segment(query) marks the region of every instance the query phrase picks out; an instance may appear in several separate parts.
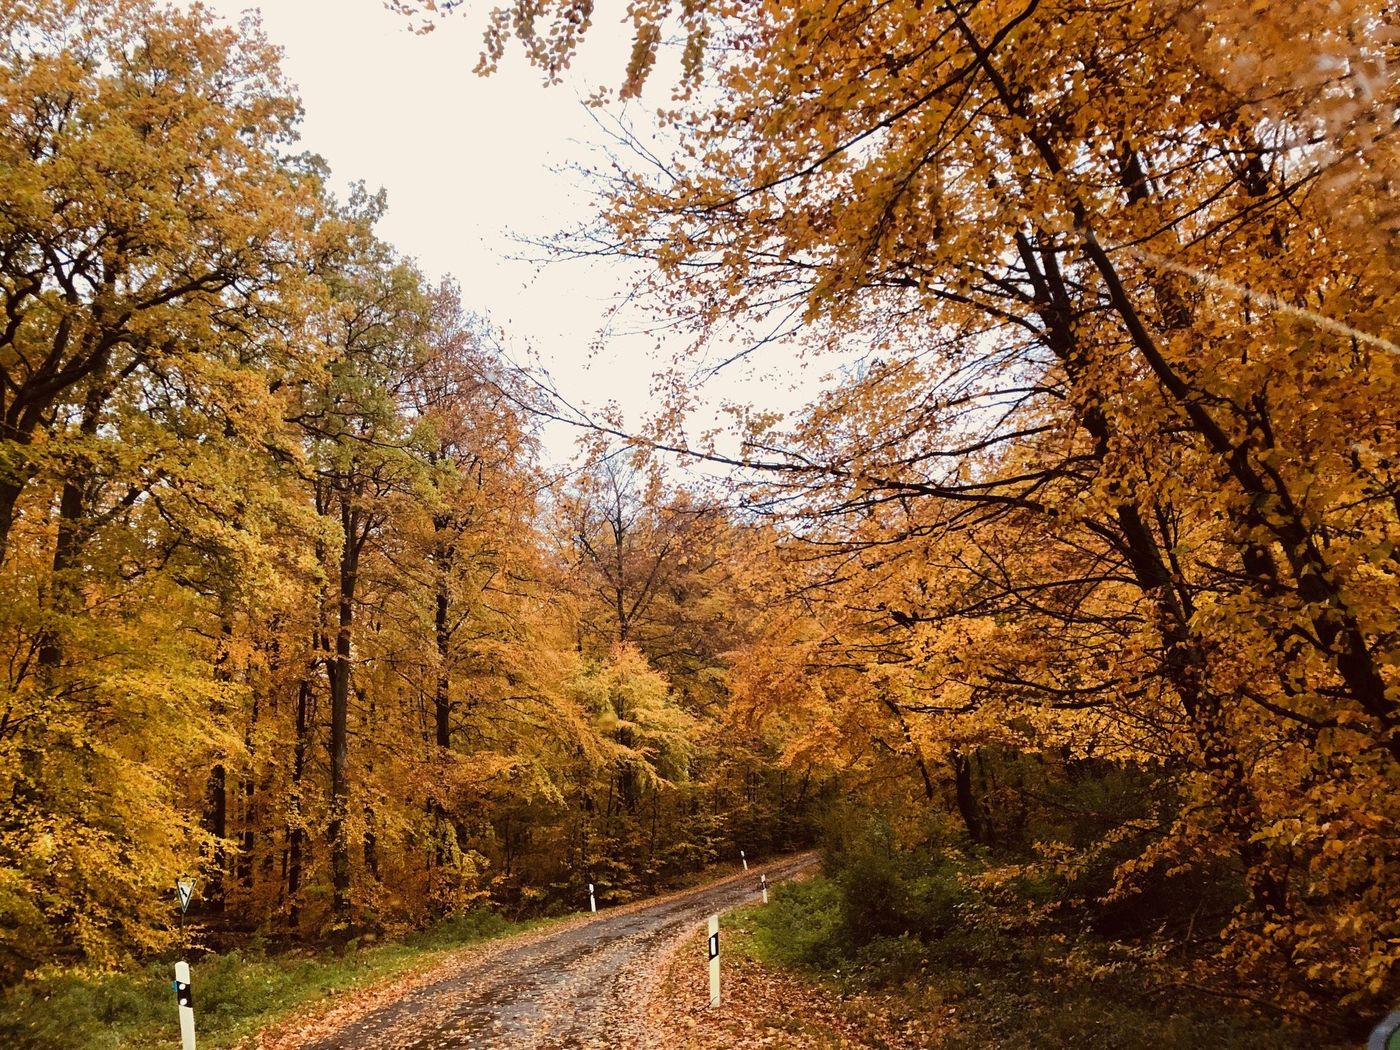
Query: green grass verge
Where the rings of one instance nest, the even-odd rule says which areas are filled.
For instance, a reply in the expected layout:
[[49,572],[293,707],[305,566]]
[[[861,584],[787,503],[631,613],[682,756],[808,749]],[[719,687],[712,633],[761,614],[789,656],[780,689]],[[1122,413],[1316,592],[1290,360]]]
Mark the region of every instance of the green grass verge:
[[[269,954],[238,952],[204,956],[193,963],[192,978],[199,1045],[202,1050],[227,1050],[305,1004],[413,970],[427,968],[445,954],[463,946],[524,931],[557,919],[514,924],[489,911],[469,911],[430,930],[368,946],[352,945],[340,952]],[[111,972],[77,969],[43,969],[0,997],[0,1047],[12,1050],[177,1050],[180,1044],[171,962],[160,962],[134,970]]]
[[908,936],[880,937],[857,946],[849,940],[840,888],[830,879],[821,876],[777,887],[770,905],[741,909],[726,917],[729,949],[766,965],[796,971],[826,987],[835,997],[870,992],[893,997],[895,1012],[939,1019],[939,1050],[988,1050],[1034,1046],[1103,1050],[1291,1050],[1305,1046],[1318,1050],[1343,1045],[1325,1033],[1299,1028],[1286,1018],[1260,1016],[1228,999],[1170,987],[1160,965],[1152,971],[1099,938],[1020,934],[1014,937],[984,929],[954,929],[927,941]]

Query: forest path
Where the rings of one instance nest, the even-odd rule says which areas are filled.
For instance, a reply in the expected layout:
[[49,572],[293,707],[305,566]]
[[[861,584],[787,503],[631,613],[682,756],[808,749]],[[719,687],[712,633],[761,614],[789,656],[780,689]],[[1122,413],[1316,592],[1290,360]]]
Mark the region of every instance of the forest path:
[[778,860],[697,888],[599,913],[595,918],[501,941],[467,957],[392,1001],[344,1020],[328,1035],[323,1027],[305,1041],[290,1032],[274,1045],[305,1050],[444,1050],[469,1047],[475,1050],[583,1050],[637,1047],[643,1039],[648,991],[662,958],[711,914],[756,901],[759,874],[775,882],[816,866],[816,854],[808,853]]

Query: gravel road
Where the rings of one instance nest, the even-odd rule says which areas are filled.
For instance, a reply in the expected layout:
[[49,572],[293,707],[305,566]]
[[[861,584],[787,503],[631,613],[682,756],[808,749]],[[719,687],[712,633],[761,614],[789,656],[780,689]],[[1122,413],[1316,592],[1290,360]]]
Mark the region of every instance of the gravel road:
[[596,919],[542,934],[508,940],[442,977],[410,991],[397,1000],[361,1016],[333,1034],[302,1045],[304,1050],[370,1050],[444,1050],[469,1047],[483,1050],[611,1050],[638,1046],[643,1029],[647,985],[661,957],[714,913],[757,900],[757,875],[765,871],[771,884],[815,865],[816,855],[806,854],[754,868],[751,872],[650,902],[598,914]]

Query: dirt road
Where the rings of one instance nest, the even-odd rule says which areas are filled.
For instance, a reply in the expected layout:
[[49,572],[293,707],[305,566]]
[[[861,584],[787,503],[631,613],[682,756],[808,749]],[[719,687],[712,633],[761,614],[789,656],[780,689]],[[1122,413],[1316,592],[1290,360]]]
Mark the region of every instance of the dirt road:
[[659,958],[713,913],[756,900],[757,875],[764,871],[772,883],[815,865],[816,856],[809,854],[787,859],[689,891],[599,915],[594,920],[537,935],[509,940],[388,1004],[354,1019],[332,1035],[299,1044],[306,1050],[370,1050],[444,1050],[469,1047],[478,1050],[619,1050],[637,1046],[641,1037],[647,985]]

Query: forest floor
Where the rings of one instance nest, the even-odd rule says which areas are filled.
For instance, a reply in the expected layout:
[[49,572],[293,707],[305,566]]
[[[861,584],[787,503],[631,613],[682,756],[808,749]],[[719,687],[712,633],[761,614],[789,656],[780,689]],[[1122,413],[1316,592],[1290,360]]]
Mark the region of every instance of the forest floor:
[[778,1050],[911,1050],[938,1045],[939,1016],[912,1012],[900,995],[840,990],[811,976],[763,963],[754,956],[745,926],[746,908],[721,932],[727,946],[722,974],[722,1003],[718,1009],[710,1008],[703,932],[679,940],[658,966],[639,1050],[736,1050],[758,1046]]
[[[261,1033],[252,1045],[259,1050],[445,1050],[469,1047],[479,1050],[586,1050],[643,1046],[680,1047],[657,1027],[665,1024],[666,1011],[657,1009],[659,981],[674,973],[681,946],[698,934],[707,916],[754,901],[760,873],[775,882],[814,868],[816,855],[805,854],[769,863],[704,886],[578,918],[457,953],[426,973],[412,974],[332,1000],[309,1015]],[[693,967],[704,974],[703,957]]]

